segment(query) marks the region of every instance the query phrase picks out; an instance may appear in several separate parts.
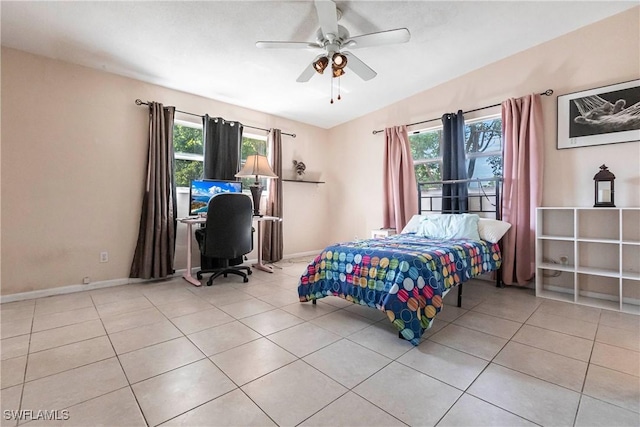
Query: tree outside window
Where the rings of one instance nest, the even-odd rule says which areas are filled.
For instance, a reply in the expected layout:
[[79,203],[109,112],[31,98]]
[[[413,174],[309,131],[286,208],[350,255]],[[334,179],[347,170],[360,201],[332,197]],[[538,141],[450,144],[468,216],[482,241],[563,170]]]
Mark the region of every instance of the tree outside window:
[[174,124],[173,135],[173,140],[175,163],[175,179],[177,187],[190,187],[190,180],[201,179],[203,175],[203,131],[202,126],[193,123],[176,121]]
[[[189,122],[176,120],[174,124],[174,131],[173,138],[175,165],[175,179],[177,187],[189,187],[191,180],[203,179],[203,165],[204,159],[203,132],[202,125]],[[243,136],[241,150],[241,167],[245,163],[247,156],[254,154],[268,155],[267,148],[266,137],[251,135]],[[242,178],[243,189],[248,190],[249,186],[254,183],[254,178]],[[261,182],[266,190],[269,180],[261,178]]]
[[[467,171],[468,178],[477,178],[498,177],[502,177],[502,125],[501,118],[494,118],[473,122],[465,126],[465,147]],[[477,187],[478,183],[474,183],[471,187]]]
[[[502,124],[500,116],[467,122],[465,126],[465,152],[468,178],[479,178],[498,177],[502,176],[503,159],[502,154]],[[421,131],[411,134],[409,138],[417,182],[424,183],[442,181],[442,127]],[[478,188],[478,183],[471,183],[470,188]],[[430,190],[440,190],[440,186],[434,185]],[[482,183],[483,186],[495,184]]]

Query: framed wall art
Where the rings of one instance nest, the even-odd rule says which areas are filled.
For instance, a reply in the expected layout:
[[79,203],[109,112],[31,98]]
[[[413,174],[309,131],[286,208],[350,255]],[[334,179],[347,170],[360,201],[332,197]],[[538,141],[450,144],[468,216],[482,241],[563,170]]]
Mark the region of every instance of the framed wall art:
[[640,79],[560,96],[557,97],[558,107],[558,126],[557,149],[574,148],[625,142],[640,141]]

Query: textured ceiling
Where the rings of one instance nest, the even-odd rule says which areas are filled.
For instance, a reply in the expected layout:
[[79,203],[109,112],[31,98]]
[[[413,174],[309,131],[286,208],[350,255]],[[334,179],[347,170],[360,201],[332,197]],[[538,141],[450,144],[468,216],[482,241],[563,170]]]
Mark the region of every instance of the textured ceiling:
[[277,40],[314,41],[319,26],[313,1],[113,2],[61,2],[1,1],[1,43],[5,46],[110,72],[326,128],[332,127],[381,108],[463,74],[637,5],[638,1],[535,1],[531,2],[513,1],[336,1],[343,14],[339,23],[348,29],[352,36],[401,27],[409,28],[412,36],[409,43],[360,49],[352,51],[379,74],[366,83],[349,70],[341,80],[342,100],[330,105],[330,79],[328,75],[316,75],[307,83],[296,83],[296,78],[318,53],[311,50],[267,50],[254,47],[257,40]]

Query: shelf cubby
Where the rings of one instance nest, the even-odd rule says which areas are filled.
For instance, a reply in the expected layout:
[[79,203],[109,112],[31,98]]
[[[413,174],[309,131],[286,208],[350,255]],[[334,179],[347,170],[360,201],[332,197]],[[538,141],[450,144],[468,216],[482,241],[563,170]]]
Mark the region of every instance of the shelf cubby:
[[621,270],[623,278],[630,278],[640,280],[640,268],[639,264],[640,256],[640,245],[626,244],[622,244],[621,249],[622,254],[621,259]]
[[538,212],[538,222],[542,227],[540,230],[540,237],[548,236],[555,238],[565,238],[574,239],[574,216],[572,210],[561,210],[540,208]]
[[[574,250],[575,245],[573,240],[542,239],[540,242],[541,249],[540,254],[545,254],[539,261],[539,266],[543,268],[572,271],[575,267]],[[562,261],[566,258],[566,262]]]
[[622,228],[622,234],[621,238],[624,243],[635,244],[640,245],[640,209],[635,209],[625,208],[621,210]]
[[574,302],[574,294],[575,290],[574,275],[572,272],[551,269],[541,268],[537,269],[536,277],[540,279],[539,288],[536,292],[538,296],[543,296],[547,298],[569,302]]
[[592,242],[586,242],[580,241],[577,246],[578,252],[578,257],[577,270],[581,272],[589,272],[593,274],[604,275],[610,275],[619,276],[619,245],[610,243]]
[[620,237],[619,209],[599,208],[595,209],[591,208],[589,209],[577,209],[578,238],[597,241],[601,240],[608,241],[618,241]]
[[640,314],[640,279],[628,279],[622,278],[622,311],[636,314]]

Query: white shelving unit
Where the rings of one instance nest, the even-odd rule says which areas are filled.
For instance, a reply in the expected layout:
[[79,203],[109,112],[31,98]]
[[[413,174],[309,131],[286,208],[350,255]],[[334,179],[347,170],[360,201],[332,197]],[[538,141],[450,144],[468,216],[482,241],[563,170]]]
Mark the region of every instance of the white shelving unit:
[[640,314],[640,208],[541,207],[537,209],[536,244],[536,292],[537,296],[636,314]]

